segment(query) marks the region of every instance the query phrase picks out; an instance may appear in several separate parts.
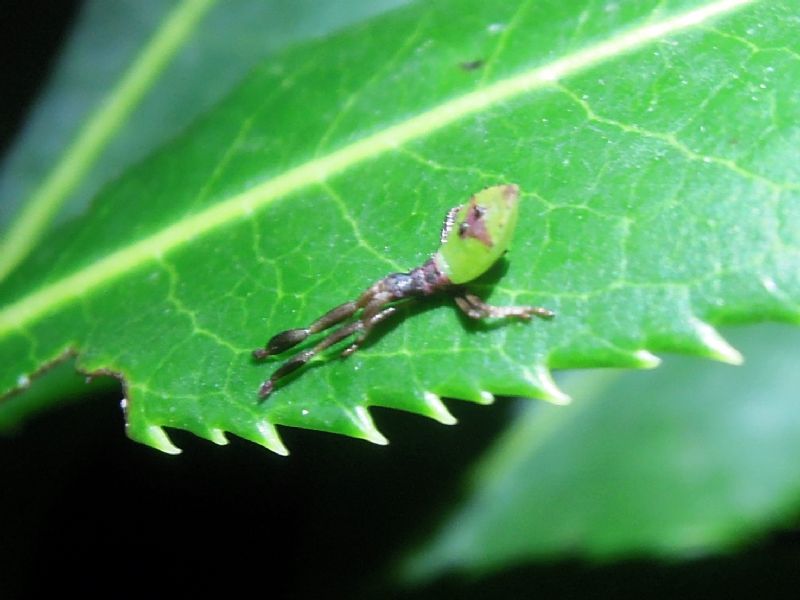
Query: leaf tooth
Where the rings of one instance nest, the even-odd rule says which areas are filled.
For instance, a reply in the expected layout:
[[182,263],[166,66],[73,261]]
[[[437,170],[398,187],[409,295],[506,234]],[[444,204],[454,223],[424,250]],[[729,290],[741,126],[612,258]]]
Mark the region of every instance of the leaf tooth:
[[218,445],[227,445],[229,442],[223,430],[218,428],[209,428],[206,436],[209,440]]
[[281,456],[288,456],[289,452],[279,435],[275,425],[264,419],[260,420],[242,422],[230,432],[240,437],[257,444]]
[[217,427],[209,426],[205,427],[198,425],[186,426],[186,430],[191,432],[197,436],[218,445],[225,445],[229,444],[229,441],[224,430]]
[[743,363],[743,358],[739,351],[729,344],[716,329],[707,323],[693,317],[690,322],[693,328],[694,340],[695,344],[691,349],[703,356],[734,365],[739,365]]
[[523,369],[523,375],[526,382],[531,388],[531,395],[559,405],[565,405],[571,402],[570,396],[565,393],[556,385],[548,368],[543,365],[538,365],[533,368],[529,368]]
[[490,392],[486,390],[481,390],[479,394],[477,401],[479,404],[486,405],[492,405],[495,401],[495,396]]
[[447,425],[452,425],[457,423],[457,419],[452,415],[442,401],[440,396],[430,391],[424,391],[423,396],[424,404],[427,409],[424,414],[434,419],[440,423]]
[[351,411],[347,411],[348,416],[350,417],[351,421],[361,435],[356,436],[376,444],[382,445],[386,445],[390,442],[377,428],[366,406],[357,406]]
[[16,382],[16,387],[14,391],[19,391],[24,390],[30,387],[31,382],[30,375],[23,373],[18,376]]
[[267,421],[263,420],[255,423],[257,435],[248,438],[281,456],[289,456],[289,450],[284,444],[275,426]]
[[662,362],[660,358],[647,350],[643,349],[638,349],[632,353],[632,357],[634,358],[637,368],[648,369],[652,369],[658,367]]
[[651,369],[656,367],[661,363],[661,359],[647,350],[644,349],[632,350],[625,348],[614,348],[609,350],[603,356],[601,363],[596,366],[630,369]]
[[182,453],[181,449],[174,445],[162,427],[158,425],[151,424],[144,427],[134,429],[128,426],[127,431],[130,438],[145,444],[166,453],[176,455]]

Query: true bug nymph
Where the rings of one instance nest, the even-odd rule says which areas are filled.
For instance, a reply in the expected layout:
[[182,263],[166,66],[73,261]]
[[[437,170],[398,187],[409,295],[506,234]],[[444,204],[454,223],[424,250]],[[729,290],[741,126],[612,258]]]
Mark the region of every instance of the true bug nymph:
[[517,221],[519,188],[512,183],[488,188],[472,196],[468,202],[451,209],[446,216],[440,236],[441,245],[438,251],[422,265],[406,273],[393,273],[377,281],[357,298],[330,310],[307,327],[287,330],[273,336],[264,347],[253,351],[254,358],[261,359],[286,351],[305,340],[308,336],[330,328],[361,312],[357,319],[341,326],[314,346],[297,354],[282,364],[260,387],[259,394],[263,400],[272,393],[277,381],[301,367],[317,354],[352,335],[357,337],[341,354],[345,358],[357,350],[374,326],[396,312],[395,302],[419,296],[428,296],[445,291],[453,293],[456,304],[469,318],[480,319],[489,317],[529,319],[532,315],[550,320],[555,314],[546,308],[530,306],[514,306],[500,307],[489,305],[476,296],[467,292],[462,286],[486,272],[508,249]]

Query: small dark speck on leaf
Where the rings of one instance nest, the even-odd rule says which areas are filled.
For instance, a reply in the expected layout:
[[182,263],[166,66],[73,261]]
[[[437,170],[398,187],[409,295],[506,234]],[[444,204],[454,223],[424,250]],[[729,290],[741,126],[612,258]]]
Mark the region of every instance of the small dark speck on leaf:
[[461,62],[459,66],[465,71],[473,71],[479,69],[484,65],[485,61],[482,59],[476,59],[476,60]]

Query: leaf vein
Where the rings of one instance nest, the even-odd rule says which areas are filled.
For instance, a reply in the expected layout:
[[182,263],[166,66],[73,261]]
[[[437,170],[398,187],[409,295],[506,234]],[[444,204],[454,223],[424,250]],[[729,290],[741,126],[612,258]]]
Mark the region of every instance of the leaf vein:
[[502,102],[549,86],[555,82],[670,35],[693,29],[707,21],[751,4],[756,0],[718,0],[659,22],[641,26],[545,64],[495,82],[488,86],[450,99],[419,114],[352,143],[323,157],[313,159],[250,189],[170,225],[152,235],[120,249],[72,274],[9,305],[0,311],[0,337],[57,309],[86,291],[103,285],[154,260],[159,260],[169,252],[210,232],[238,221],[288,195],[383,154],[410,141],[424,137]]

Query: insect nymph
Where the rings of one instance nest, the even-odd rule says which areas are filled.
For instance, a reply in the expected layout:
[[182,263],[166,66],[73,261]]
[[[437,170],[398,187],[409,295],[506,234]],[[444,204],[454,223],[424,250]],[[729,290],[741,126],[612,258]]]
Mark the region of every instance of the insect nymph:
[[307,327],[287,330],[273,336],[264,347],[252,351],[256,360],[284,352],[305,340],[310,335],[323,331],[341,323],[361,311],[357,319],[341,326],[311,348],[300,352],[282,364],[260,387],[259,394],[263,400],[272,393],[277,381],[301,367],[317,354],[352,335],[357,337],[341,354],[344,358],[356,351],[374,326],[396,312],[395,302],[410,298],[450,292],[459,308],[470,318],[479,319],[490,317],[527,319],[533,316],[549,319],[555,314],[546,308],[527,306],[490,306],[476,296],[467,292],[462,286],[486,272],[507,250],[517,222],[519,188],[512,183],[488,188],[472,196],[467,203],[451,209],[446,216],[440,236],[441,245],[438,251],[422,265],[406,273],[393,273],[377,281],[357,298],[330,310]]

